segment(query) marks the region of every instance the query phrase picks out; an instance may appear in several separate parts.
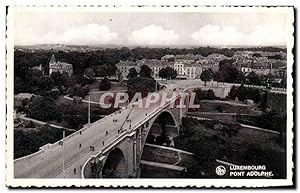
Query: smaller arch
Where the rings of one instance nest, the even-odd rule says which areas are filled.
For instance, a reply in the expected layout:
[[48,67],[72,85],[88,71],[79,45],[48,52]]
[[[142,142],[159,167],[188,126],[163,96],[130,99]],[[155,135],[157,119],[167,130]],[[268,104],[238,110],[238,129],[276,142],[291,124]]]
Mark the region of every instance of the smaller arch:
[[126,177],[126,170],[125,157],[121,149],[117,148],[114,148],[109,154],[104,164],[102,171],[102,177],[105,178],[122,178]]

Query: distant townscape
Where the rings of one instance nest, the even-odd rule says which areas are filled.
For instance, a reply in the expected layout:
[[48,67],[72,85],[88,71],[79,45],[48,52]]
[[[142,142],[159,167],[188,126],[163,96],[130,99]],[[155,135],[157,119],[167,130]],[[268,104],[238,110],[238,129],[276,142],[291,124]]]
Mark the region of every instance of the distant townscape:
[[[127,80],[131,69],[135,69],[139,73],[141,66],[145,65],[151,68],[153,79],[176,79],[201,79],[201,74],[205,71],[210,71],[211,79],[220,82],[229,82],[246,83],[248,77],[260,77],[260,81],[254,83],[260,85],[272,85],[280,87],[285,87],[287,56],[284,48],[267,47],[257,48],[214,48],[208,47],[185,49],[153,48],[135,48],[131,49],[124,47],[119,49],[115,48],[101,49],[96,50],[94,47],[90,47],[58,46],[51,47],[47,46],[27,47],[16,47],[16,54],[15,59],[18,60],[18,53],[27,52],[35,58],[28,66],[33,69],[41,70],[43,74],[51,75],[52,72],[67,72],[70,77],[73,73],[73,67],[76,75],[82,74],[85,70],[90,68],[96,77],[109,76]],[[168,67],[176,71],[176,76],[168,77],[161,70]],[[163,54],[164,53],[179,53],[177,54]]]
[[236,51],[233,57],[226,57],[225,55],[213,53],[205,57],[201,55],[195,55],[191,54],[183,55],[167,55],[163,56],[160,60],[154,59],[144,59],[133,62],[131,61],[121,61],[115,65],[122,74],[122,77],[126,78],[129,73],[129,69],[134,68],[139,71],[141,66],[145,65],[149,66],[152,70],[154,79],[160,79],[159,72],[164,68],[169,67],[174,69],[178,73],[176,78],[191,79],[200,79],[202,72],[206,70],[210,70],[214,73],[218,73],[220,66],[221,61],[221,65],[227,62],[232,64],[230,68],[235,68],[246,76],[253,72],[259,75],[270,75],[278,77],[277,81],[282,81],[282,79],[286,78],[286,53],[282,52],[266,52],[240,51]]

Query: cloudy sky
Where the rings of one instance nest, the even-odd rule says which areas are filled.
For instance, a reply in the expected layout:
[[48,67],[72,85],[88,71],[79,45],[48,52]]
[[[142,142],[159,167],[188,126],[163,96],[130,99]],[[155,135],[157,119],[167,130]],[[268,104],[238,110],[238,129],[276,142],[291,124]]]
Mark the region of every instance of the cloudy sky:
[[170,13],[127,13],[83,12],[79,13],[74,11],[58,11],[54,9],[51,11],[37,11],[19,10],[15,12],[15,45],[49,44],[95,45],[104,45],[111,44],[136,46],[171,45],[190,45],[201,46],[205,45],[222,46],[253,46],[286,45],[287,27],[287,18],[285,14],[281,13],[268,12],[264,13],[251,13],[247,12],[233,13],[203,13],[195,13],[191,12],[181,13],[176,12]]

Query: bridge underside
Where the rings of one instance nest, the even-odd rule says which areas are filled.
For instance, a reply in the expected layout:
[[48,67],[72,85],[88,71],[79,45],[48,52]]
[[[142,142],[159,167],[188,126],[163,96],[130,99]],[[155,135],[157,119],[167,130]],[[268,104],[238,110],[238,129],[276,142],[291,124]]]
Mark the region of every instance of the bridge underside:
[[149,143],[158,145],[169,146],[174,146],[174,138],[178,136],[179,130],[178,122],[175,115],[171,110],[165,109],[158,115],[149,120],[143,124],[129,135],[126,139],[122,141],[114,147],[111,151],[107,152],[100,157],[95,160],[101,160],[95,164],[91,164],[84,169],[87,171],[87,175],[84,177],[91,178],[117,178],[136,177],[140,176],[140,170],[139,166],[142,159],[142,156],[145,143]]
[[161,145],[171,146],[173,145],[174,146],[173,142],[173,138],[178,136],[179,131],[178,129],[178,125],[172,116],[169,112],[162,112],[156,119],[152,125],[149,132],[147,136],[146,142],[149,143]]
[[126,174],[125,165],[125,158],[123,152],[119,149],[117,148],[110,152],[103,167],[102,172],[102,177],[105,178],[123,178],[127,176]]

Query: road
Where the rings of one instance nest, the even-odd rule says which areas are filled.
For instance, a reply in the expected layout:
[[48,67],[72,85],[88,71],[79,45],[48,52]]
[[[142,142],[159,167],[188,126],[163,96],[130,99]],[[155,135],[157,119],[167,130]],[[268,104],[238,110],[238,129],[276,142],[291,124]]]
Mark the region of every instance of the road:
[[16,114],[17,118],[28,121],[32,121],[34,123],[41,125],[45,125],[47,124],[52,127],[54,128],[63,129],[71,131],[75,131],[77,130],[67,128],[65,127],[60,126],[52,124],[48,124],[49,123],[38,120],[26,117],[24,114],[17,114],[17,116]]
[[[33,155],[26,156],[15,160],[14,163],[15,177],[20,178],[51,178],[55,177],[68,178],[81,178],[81,168],[87,160],[101,151],[112,143],[114,143],[117,139],[121,138],[128,132],[137,125],[148,120],[150,116],[158,112],[161,108],[159,103],[155,103],[147,109],[141,108],[131,104],[114,113],[103,118],[66,137],[63,141],[63,146],[58,142],[44,146],[43,149]],[[171,85],[162,92],[168,93],[168,97],[172,97],[173,89],[179,87],[175,85]],[[94,151],[90,151],[90,146],[96,147]],[[118,132],[123,124],[122,132],[118,134]],[[127,115],[131,123],[126,121]],[[145,101],[146,97],[142,100]]]
[[164,168],[178,171],[182,171],[186,169],[185,167],[184,167],[173,165],[161,163],[148,161],[142,160],[141,159],[141,164],[148,165],[150,166]]
[[[240,124],[241,126],[245,128],[257,130],[261,131],[266,132],[277,134],[278,134],[279,136],[280,132],[268,129],[266,129],[254,126],[244,124]],[[184,117],[188,117],[193,118],[199,120],[213,120],[209,118],[205,118],[194,116],[188,115],[184,115]],[[200,112],[203,114],[212,114],[216,115],[220,114],[235,115],[237,114],[235,113],[216,113],[204,112]],[[243,115],[248,115],[246,114],[240,114]]]
[[[194,79],[196,80],[169,80],[170,83],[181,85],[181,87],[207,87],[228,87],[237,86],[241,86],[241,84],[237,83],[227,83],[212,81],[207,82],[206,86],[205,85],[205,83],[199,79]],[[286,94],[286,89],[283,88],[271,87],[270,92],[275,93],[282,94]],[[250,87],[263,89],[267,88],[265,86],[247,85],[243,85],[246,87]],[[160,83],[164,84],[167,82],[163,81],[159,81]]]

